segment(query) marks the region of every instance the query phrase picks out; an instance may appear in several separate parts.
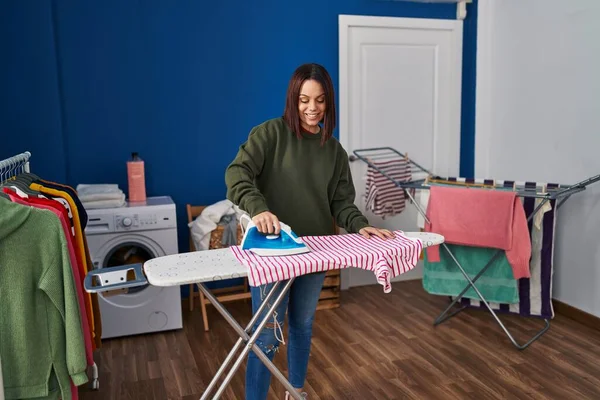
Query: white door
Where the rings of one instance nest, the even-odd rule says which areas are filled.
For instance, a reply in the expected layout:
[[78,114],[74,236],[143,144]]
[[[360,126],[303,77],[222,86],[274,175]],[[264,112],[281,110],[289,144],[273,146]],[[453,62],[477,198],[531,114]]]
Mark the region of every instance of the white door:
[[[339,15],[339,67],[340,141],[349,154],[358,149],[388,146],[408,155],[420,165],[436,174],[456,177],[459,172],[462,50],[462,21]],[[366,164],[359,160],[351,163],[357,195],[356,203],[374,226],[410,231],[417,230],[417,209],[409,203],[401,214],[385,220],[365,211],[364,202]],[[377,283],[371,272],[351,268],[342,272],[342,288]],[[394,280],[422,278],[422,267],[420,263],[414,270],[399,277]]]

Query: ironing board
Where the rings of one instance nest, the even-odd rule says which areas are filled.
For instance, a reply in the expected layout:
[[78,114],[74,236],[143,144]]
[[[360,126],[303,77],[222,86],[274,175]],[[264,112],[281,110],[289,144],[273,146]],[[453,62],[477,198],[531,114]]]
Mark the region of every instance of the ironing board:
[[[196,284],[211,303],[240,336],[206,389],[200,400],[207,399],[239,349],[244,346],[241,353],[236,360],[212,398],[219,399],[249,352],[253,351],[271,372],[283,385],[293,398],[301,400],[300,396],[285,377],[260,349],[256,344],[256,340],[270,318],[289,290],[295,278],[282,282],[275,282],[247,326],[243,328],[207,288],[204,283],[244,277],[248,277],[248,269],[237,260],[230,248],[208,250],[169,255],[152,259],[145,263],[113,268],[109,272],[93,271],[86,276],[84,287],[90,292],[99,292],[137,286],[145,284],[162,287]],[[426,232],[403,232],[406,237],[421,239],[424,247],[442,244],[444,240],[442,235]],[[260,323],[253,334],[252,328],[281,284],[285,285]],[[135,279],[127,279],[127,274],[133,272]]]

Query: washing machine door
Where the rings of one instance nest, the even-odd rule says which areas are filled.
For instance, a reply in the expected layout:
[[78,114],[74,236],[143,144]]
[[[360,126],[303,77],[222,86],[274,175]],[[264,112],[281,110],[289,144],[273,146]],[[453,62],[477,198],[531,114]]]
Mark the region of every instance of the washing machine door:
[[[102,247],[95,255],[94,264],[96,268],[108,268],[143,263],[153,258],[164,256],[166,255],[165,251],[151,238],[133,233],[124,235],[120,235],[106,242]],[[152,297],[158,294],[163,289],[147,284],[141,286],[131,287],[123,291],[100,293],[103,297],[103,300],[114,306],[123,307],[139,307],[150,301]]]

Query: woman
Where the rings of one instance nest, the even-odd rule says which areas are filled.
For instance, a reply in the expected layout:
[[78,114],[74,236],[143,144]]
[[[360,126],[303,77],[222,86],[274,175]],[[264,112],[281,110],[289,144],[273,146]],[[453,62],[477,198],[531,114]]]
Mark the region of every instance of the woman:
[[[336,116],[333,85],[328,72],[319,64],[305,64],[296,69],[289,83],[283,117],[268,120],[252,129],[246,142],[242,144],[236,157],[226,170],[227,198],[249,214],[260,232],[278,234],[280,229],[279,220],[287,223],[298,236],[334,234],[334,223],[351,233],[359,233],[365,236],[376,235],[384,239],[393,235],[389,230],[373,228],[354,204],[355,192],[346,152],[333,136]],[[274,322],[267,325],[260,335],[257,344],[271,360],[282,341],[283,322],[287,309],[289,324],[288,359],[289,381],[301,394],[305,381],[311,345],[313,319],[325,276],[325,271],[297,277],[286,297],[274,314]],[[246,400],[266,399],[272,374],[254,354],[250,351],[246,374]],[[253,313],[256,312],[264,296],[270,289],[271,284],[262,287],[251,287]]]

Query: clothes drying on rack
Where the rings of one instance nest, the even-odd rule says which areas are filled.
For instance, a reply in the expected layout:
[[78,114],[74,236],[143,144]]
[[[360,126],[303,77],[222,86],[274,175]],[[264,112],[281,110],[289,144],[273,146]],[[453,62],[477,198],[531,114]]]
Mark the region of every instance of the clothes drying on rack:
[[[528,241],[531,245],[531,256],[529,262],[529,277],[515,280],[505,254],[499,255],[490,267],[486,269],[478,280],[477,287],[488,301],[491,308],[498,312],[529,317],[555,318],[551,295],[552,287],[555,222],[557,210],[555,199],[543,202],[544,198],[519,197],[518,198],[522,205],[527,219],[534,215],[527,224]],[[423,273],[423,286],[428,293],[438,295],[448,295],[455,298],[468,283],[464,276],[445,252],[440,250],[442,262],[433,264],[425,257]],[[496,251],[491,248],[476,249],[468,246],[452,245],[448,244],[454,255],[471,277],[476,275]],[[456,185],[465,185],[469,182],[487,183],[512,191],[517,182],[501,180],[469,180],[458,177],[448,177],[446,181],[430,182],[430,185],[442,185],[446,182]],[[487,308],[471,287],[462,297],[461,304],[473,308]],[[557,189],[559,185],[534,182],[523,182],[519,184],[543,194],[550,188]],[[431,190],[423,190],[418,202],[423,209],[427,209]],[[419,228],[425,228],[425,222],[423,218],[419,222]],[[533,214],[539,206],[539,211]]]
[[403,188],[396,185],[395,182],[405,182],[410,180],[412,176],[410,164],[406,158],[397,159],[382,161],[372,161],[367,168],[366,185],[364,197],[366,209],[370,211],[375,215],[383,218],[397,215],[404,211],[406,204],[406,196]]
[[[92,266],[83,230],[87,222],[87,215],[75,191],[68,186],[44,180],[20,169],[2,170],[0,184],[0,292],[0,306],[3,317],[0,323],[0,352],[2,356],[3,387],[5,399],[46,398],[78,399],[78,386],[88,382],[87,367],[93,367],[94,384],[97,378],[97,367],[93,358],[93,351],[101,346],[101,322],[96,294],[90,294],[83,290],[84,277]],[[12,160],[3,164],[14,165]]]
[[[529,261],[531,254],[531,244],[529,240],[527,222],[522,204],[517,197],[515,191],[479,190],[474,190],[464,187],[446,187],[433,185],[430,189],[430,195],[426,215],[429,221],[425,225],[425,232],[435,232],[445,236],[447,244],[454,244],[478,247],[485,247],[503,250],[513,270],[514,279],[529,278]],[[440,246],[434,246],[427,249],[427,255],[429,262],[438,262],[440,258]]]
[[[437,325],[456,315],[466,307],[476,307],[488,310],[517,349],[524,350],[548,330],[554,314],[552,306],[552,285],[555,223],[556,210],[573,194],[585,191],[587,187],[600,181],[600,174],[592,176],[573,184],[541,184],[534,182],[523,182],[483,179],[443,177],[432,173],[392,147],[377,147],[354,150],[351,160],[360,159],[374,169],[379,170],[373,160],[409,160],[412,170],[425,176],[414,176],[408,181],[399,181],[383,174],[397,186],[403,188],[421,216],[417,222],[423,225],[432,222],[427,218],[424,203],[428,203],[431,196],[431,189],[439,185],[450,186],[468,186],[470,190],[512,192],[523,207],[529,235],[522,234],[518,246],[530,244],[529,264],[516,268],[514,277],[518,277],[519,303],[494,303],[489,301],[478,288],[482,283],[478,280],[484,277],[493,279],[494,275],[484,276],[489,272],[492,265],[497,266],[498,257],[504,255],[510,262],[513,249],[505,244],[501,246],[480,242],[475,244],[487,249],[495,248],[494,256],[485,263],[481,258],[475,262],[481,262],[479,272],[471,277],[451,250],[451,243],[442,243],[443,250],[448,253],[452,260],[452,267],[453,280],[459,274],[464,277],[465,287],[452,300],[443,312],[435,320],[433,324]],[[541,316],[545,323],[544,327],[523,344],[518,343],[497,315],[497,311],[527,316]],[[416,201],[411,193],[412,189],[430,192]],[[479,300],[464,297],[471,288],[475,291]],[[456,242],[462,246],[460,238],[447,237],[448,242]],[[424,275],[436,271],[426,270],[432,263],[425,263]],[[456,303],[462,303],[465,307],[452,311]],[[522,259],[512,257],[512,261],[519,263]],[[529,267],[528,274],[519,272]],[[520,205],[515,201],[514,205],[520,210]],[[472,262],[473,257],[462,259]],[[519,231],[524,233],[525,229],[520,226]],[[466,215],[461,209],[458,215]],[[449,218],[457,217],[450,212]],[[464,206],[468,212],[472,208]],[[437,287],[441,291],[449,289]],[[466,246],[459,250],[468,250]]]

